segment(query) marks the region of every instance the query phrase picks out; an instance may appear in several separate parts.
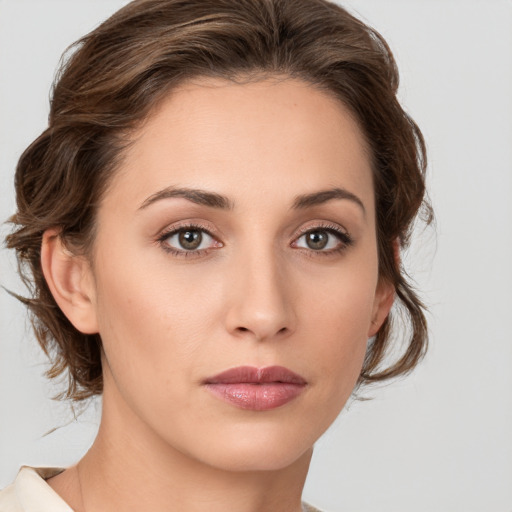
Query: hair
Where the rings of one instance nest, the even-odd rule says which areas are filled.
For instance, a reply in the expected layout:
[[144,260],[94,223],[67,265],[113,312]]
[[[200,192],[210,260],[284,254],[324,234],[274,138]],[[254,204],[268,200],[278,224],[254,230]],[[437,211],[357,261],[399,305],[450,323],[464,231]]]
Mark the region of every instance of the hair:
[[[397,239],[402,249],[408,245],[412,226],[421,211],[426,222],[432,221],[432,211],[425,194],[426,148],[420,129],[397,102],[398,69],[386,41],[375,31],[336,4],[323,0],[134,0],[73,45],[61,65],[53,86],[48,128],[22,153],[15,174],[17,211],[9,221],[15,226],[6,239],[8,247],[16,250],[20,274],[31,297],[17,297],[28,306],[35,335],[52,364],[46,375],[51,378],[68,375],[67,390],[59,396],[77,401],[102,393],[101,340],[99,334],[81,334],[59,309],[44,278],[40,261],[43,232],[56,227],[64,244],[86,254],[94,239],[96,209],[122,158],[127,133],[141,124],[173,88],[191,78],[210,77],[237,80],[284,76],[300,79],[337,97],[355,116],[367,141],[371,153],[375,196],[379,277],[392,283],[396,291],[395,306],[376,336],[370,340],[357,386],[409,373],[423,357],[428,342],[425,310],[396,254]],[[391,358],[400,340],[401,352]]]

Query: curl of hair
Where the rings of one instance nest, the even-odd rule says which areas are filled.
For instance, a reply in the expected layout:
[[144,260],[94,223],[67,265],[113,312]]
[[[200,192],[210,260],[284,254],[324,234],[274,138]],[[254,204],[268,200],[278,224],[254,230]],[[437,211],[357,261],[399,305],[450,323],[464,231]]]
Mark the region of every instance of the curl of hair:
[[335,96],[352,111],[366,137],[373,162],[380,277],[395,284],[397,309],[410,330],[403,354],[384,368],[383,363],[396,337],[396,319],[390,316],[369,344],[358,385],[384,380],[410,372],[426,352],[427,332],[424,308],[395,255],[397,242],[406,248],[414,219],[421,210],[427,223],[433,216],[425,195],[426,151],[422,133],[397,102],[398,72],[391,52],[382,36],[337,5],[324,0],[134,0],[72,46],[54,82],[48,128],[23,152],[16,169],[17,213],[10,218],[15,228],[7,238],[7,246],[16,249],[20,273],[30,292],[30,298],[18,297],[28,306],[37,339],[52,362],[48,377],[68,376],[68,390],[60,396],[78,401],[102,393],[101,342],[99,335],[82,334],[75,329],[57,306],[44,278],[40,263],[42,235],[48,228],[57,228],[64,243],[75,251],[87,252],[93,242],[96,210],[112,176],[122,159],[128,133],[142,123],[172,89],[186,80],[201,77],[218,77],[236,81],[258,79],[267,76],[299,78]]

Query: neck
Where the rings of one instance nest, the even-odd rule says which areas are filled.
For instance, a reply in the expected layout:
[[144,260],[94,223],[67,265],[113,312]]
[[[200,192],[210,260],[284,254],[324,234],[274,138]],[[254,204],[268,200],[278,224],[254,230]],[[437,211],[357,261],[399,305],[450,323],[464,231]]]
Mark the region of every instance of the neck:
[[149,429],[120,398],[105,388],[102,419],[97,438],[72,475],[78,481],[74,498],[69,497],[68,503],[81,512],[109,512],[115,510],[126,512],[149,510],[156,512],[179,510],[183,512],[223,512],[227,510],[236,510],[240,512],[268,512],[278,510],[285,512],[299,512],[301,508],[301,496],[312,453],[311,449],[307,451],[293,463],[282,468],[269,470],[250,470],[236,471],[212,466],[177,450]]

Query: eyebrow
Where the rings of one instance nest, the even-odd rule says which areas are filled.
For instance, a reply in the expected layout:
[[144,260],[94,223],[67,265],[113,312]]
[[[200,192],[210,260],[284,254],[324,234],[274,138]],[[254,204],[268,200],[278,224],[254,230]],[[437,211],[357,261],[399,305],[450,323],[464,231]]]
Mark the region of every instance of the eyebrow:
[[144,209],[156,202],[164,199],[180,197],[188,200],[197,204],[219,209],[228,210],[232,210],[234,207],[234,203],[228,198],[220,194],[199,189],[183,188],[177,188],[171,186],[157,192],[148,197],[139,208],[139,210]]
[[366,215],[366,209],[361,199],[351,192],[343,188],[336,187],[334,188],[297,196],[293,202],[292,209],[304,209],[322,204],[334,199],[343,200],[348,200],[358,205],[361,209],[364,215]]
[[[138,209],[141,210],[160,200],[177,197],[184,198],[194,203],[201,205],[224,210],[232,210],[234,207],[234,202],[227,197],[217,193],[199,189],[191,188],[179,188],[170,186],[153,194],[146,199]],[[348,200],[359,206],[365,215],[366,211],[363,202],[354,194],[343,188],[334,188],[296,196],[292,204],[292,210],[301,210],[323,204],[334,199],[343,200]]]

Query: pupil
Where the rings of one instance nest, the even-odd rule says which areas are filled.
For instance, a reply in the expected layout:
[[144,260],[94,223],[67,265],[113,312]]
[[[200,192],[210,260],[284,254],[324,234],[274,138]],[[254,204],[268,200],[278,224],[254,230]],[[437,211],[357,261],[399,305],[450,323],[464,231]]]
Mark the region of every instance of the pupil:
[[179,238],[180,245],[184,248],[191,250],[196,249],[200,246],[202,239],[202,234],[198,231],[185,231],[180,233]]
[[326,233],[317,231],[309,233],[307,239],[307,243],[310,248],[318,250],[318,249],[322,249],[326,246],[328,241],[328,237]]

